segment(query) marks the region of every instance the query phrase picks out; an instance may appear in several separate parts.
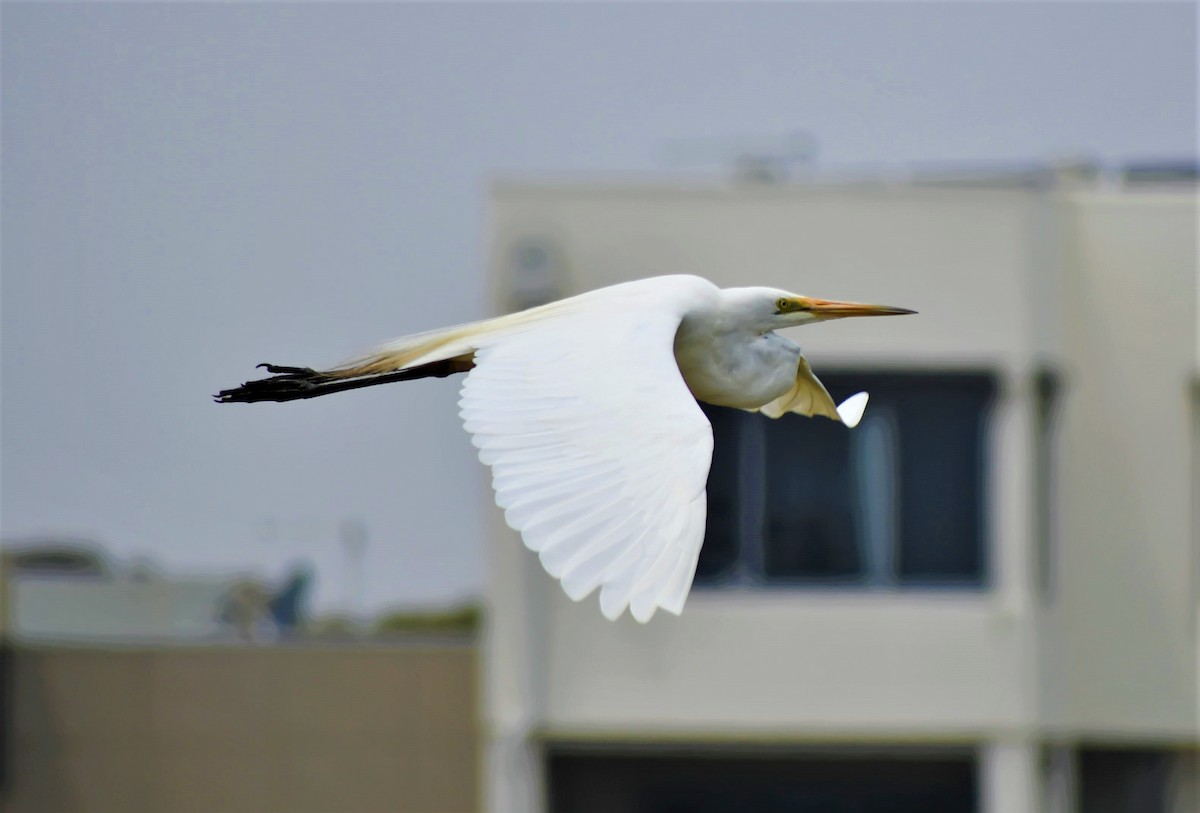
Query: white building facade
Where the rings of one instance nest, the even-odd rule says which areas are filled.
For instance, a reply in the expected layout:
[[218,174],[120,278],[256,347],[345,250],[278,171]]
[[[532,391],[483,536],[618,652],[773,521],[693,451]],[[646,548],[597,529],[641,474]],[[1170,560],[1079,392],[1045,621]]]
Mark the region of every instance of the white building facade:
[[771,185],[499,184],[493,190],[489,250],[496,312],[656,274],[693,273],[722,286],[768,285],[818,297],[885,303],[919,310],[914,318],[840,321],[791,332],[836,398],[863,387],[874,393],[863,425],[851,433],[831,422],[710,410],[717,446],[710,486],[710,526],[697,583],[681,618],[661,613],[647,625],[603,619],[593,598],[572,604],[493,509],[484,682],[486,808],[493,811],[750,810],[939,810],[987,813],[1196,810],[1196,749],[1200,741],[1198,500],[1200,443],[1196,187],[1194,182],[1134,183],[1038,173],[989,181]]

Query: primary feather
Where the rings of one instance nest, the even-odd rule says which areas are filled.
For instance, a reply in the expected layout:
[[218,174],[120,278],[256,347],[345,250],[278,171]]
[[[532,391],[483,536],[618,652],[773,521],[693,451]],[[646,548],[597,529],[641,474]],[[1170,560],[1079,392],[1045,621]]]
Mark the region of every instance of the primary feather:
[[461,414],[483,461],[492,467],[494,489],[506,519],[576,601],[599,587],[603,614],[614,619],[631,605],[635,619],[646,622],[658,606],[678,606],[691,583],[691,572],[672,583],[671,576],[688,570],[703,541],[706,481],[712,453],[712,433],[706,417],[689,393],[672,352],[673,338],[688,306],[717,290],[697,279],[688,296],[658,296],[635,285],[623,291],[610,289],[602,306],[585,314],[544,311],[539,320],[481,343],[462,391]]

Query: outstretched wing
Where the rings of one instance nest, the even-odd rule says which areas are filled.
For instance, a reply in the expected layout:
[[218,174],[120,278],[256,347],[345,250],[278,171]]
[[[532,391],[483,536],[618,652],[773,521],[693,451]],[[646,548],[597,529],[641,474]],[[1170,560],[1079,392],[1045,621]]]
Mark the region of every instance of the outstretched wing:
[[801,355],[795,384],[791,390],[773,401],[761,407],[759,411],[771,418],[778,418],[785,414],[794,413],[810,416],[823,416],[843,423],[850,428],[855,427],[860,421],[868,399],[867,393],[861,392],[854,394],[837,406],[824,386],[813,372],[807,360]]
[[508,521],[573,600],[580,600],[598,587],[604,616],[615,620],[628,606],[636,621],[647,622],[657,607],[679,614],[690,589],[705,531],[707,479],[713,446],[711,427],[686,386],[674,358],[673,339],[686,307],[675,297],[640,296],[602,302],[560,318],[545,319],[476,350],[474,367],[462,388],[461,415],[483,462],[491,467],[496,498]]

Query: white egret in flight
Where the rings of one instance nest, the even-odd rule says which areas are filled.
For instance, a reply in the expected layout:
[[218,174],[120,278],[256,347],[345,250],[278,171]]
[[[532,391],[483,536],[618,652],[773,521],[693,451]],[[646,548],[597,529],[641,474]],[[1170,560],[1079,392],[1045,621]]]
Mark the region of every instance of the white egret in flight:
[[713,447],[712,428],[696,401],[760,412],[773,418],[789,413],[827,417],[853,428],[862,416],[868,394],[859,392],[837,407],[795,344],[775,330],[843,317],[909,314],[907,309],[816,299],[763,287],[720,289],[700,277],[679,275],[651,278],[608,287],[510,315],[398,338],[366,357],[328,371],[260,364],[273,376],[218,393],[219,402],[287,401],[396,381],[468,373],[461,391],[460,414],[483,463],[491,467],[496,499],[507,521],[574,601],[599,588],[601,611],[614,620],[628,607],[636,621],[647,622],[658,607],[679,615],[690,590],[706,525],[706,487]]

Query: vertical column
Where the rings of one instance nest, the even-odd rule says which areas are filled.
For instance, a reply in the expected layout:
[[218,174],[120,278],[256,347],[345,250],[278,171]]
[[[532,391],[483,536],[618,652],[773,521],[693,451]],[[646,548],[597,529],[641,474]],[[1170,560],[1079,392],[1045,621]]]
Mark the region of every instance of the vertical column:
[[1038,658],[1042,616],[1037,611],[1033,561],[1037,527],[1033,508],[1036,459],[1034,448],[1034,405],[1030,377],[1022,367],[1006,367],[1001,376],[998,398],[990,429],[991,472],[990,481],[990,554],[992,566],[994,617],[1008,627],[1018,645],[1019,713],[1020,724],[1034,731],[1042,716],[1043,670]]
[[1043,813],[1078,813],[1078,764],[1076,747],[1060,745],[1049,749],[1048,759],[1046,763],[1043,790]]
[[489,734],[484,756],[485,764],[484,810],[490,813],[540,813],[547,809],[540,755],[535,747],[530,744],[526,731],[515,731],[510,734],[492,730]]
[[1029,813],[1040,810],[1042,806],[1039,791],[1039,777],[1036,745],[1026,741],[1009,741],[997,740],[989,743],[982,749],[980,771],[980,813]]
[[489,813],[542,813],[546,805],[540,750],[529,738],[540,714],[536,699],[535,672],[539,667],[534,639],[537,628],[534,615],[539,598],[531,594],[527,553],[516,534],[503,525],[498,512],[493,511],[488,527],[487,607],[482,648],[482,708],[485,742],[483,756],[483,809]]
[[990,449],[992,465],[989,485],[992,510],[990,520],[991,556],[995,593],[1000,611],[1014,618],[1029,618],[1033,609],[1033,539],[1036,532],[1032,487],[1034,471],[1032,405],[1029,377],[1022,368],[1009,367],[1001,374],[997,405],[992,416]]

